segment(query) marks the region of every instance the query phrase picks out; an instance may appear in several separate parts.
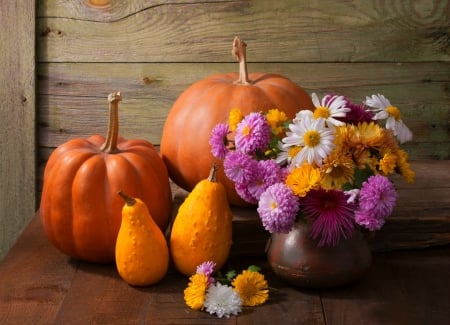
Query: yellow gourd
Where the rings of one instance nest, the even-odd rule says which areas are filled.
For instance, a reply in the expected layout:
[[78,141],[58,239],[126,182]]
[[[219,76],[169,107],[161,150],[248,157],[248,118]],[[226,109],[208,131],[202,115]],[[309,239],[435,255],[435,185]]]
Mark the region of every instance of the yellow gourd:
[[119,194],[125,200],[125,204],[122,209],[122,220],[117,239],[115,249],[116,266],[121,278],[131,285],[140,286],[144,286],[154,284],[160,281],[166,274],[169,264],[169,251],[166,239],[164,235],[151,216],[145,203],[139,199],[130,197],[119,190]]
[[179,208],[172,227],[170,238],[170,247],[172,259],[177,270],[186,276],[190,276],[196,272],[196,267],[201,263],[207,261],[212,261],[216,263],[216,269],[220,269],[224,264],[228,258],[232,241],[232,215],[227,198],[225,187],[216,180],[217,165],[213,165],[209,177],[199,182],[189,194]]

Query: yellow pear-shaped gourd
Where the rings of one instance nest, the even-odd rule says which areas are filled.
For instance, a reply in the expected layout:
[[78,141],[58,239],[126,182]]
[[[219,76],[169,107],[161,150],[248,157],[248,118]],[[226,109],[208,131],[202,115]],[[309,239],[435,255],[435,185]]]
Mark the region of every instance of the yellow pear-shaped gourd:
[[166,274],[169,264],[169,251],[166,239],[164,235],[151,216],[145,203],[137,198],[133,198],[120,191],[119,194],[125,199],[125,204],[122,209],[122,220],[116,243],[115,250],[116,267],[122,279],[131,285],[140,286],[144,286],[154,284],[160,281]]
[[220,269],[224,264],[228,258],[232,241],[232,215],[227,198],[226,191],[223,185],[216,180],[217,165],[213,165],[209,177],[199,182],[189,194],[179,208],[178,212],[173,223],[170,239],[170,247],[172,259],[177,270],[185,275],[190,276],[196,272],[196,267],[203,262],[208,261],[212,261],[216,263],[216,269]]

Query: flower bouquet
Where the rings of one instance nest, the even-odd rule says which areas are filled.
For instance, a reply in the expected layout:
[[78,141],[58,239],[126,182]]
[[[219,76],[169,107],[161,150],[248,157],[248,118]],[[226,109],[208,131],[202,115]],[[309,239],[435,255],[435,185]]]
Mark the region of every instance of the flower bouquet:
[[260,268],[254,265],[249,266],[247,269],[238,274],[233,270],[228,271],[225,275],[215,270],[216,264],[212,261],[206,261],[197,266],[196,273],[190,277],[188,285],[184,291],[184,298],[185,302],[191,309],[198,310],[203,310],[220,318],[236,315],[242,311],[242,307],[249,306],[253,307],[264,304],[269,299],[269,289],[268,284],[263,274],[259,272]]
[[341,95],[327,94],[321,100],[313,92],[312,97],[315,110],[300,110],[293,119],[289,119],[284,112],[274,108],[266,113],[253,113],[243,116],[237,108],[231,110],[227,122],[217,124],[213,129],[209,140],[214,157],[223,160],[225,175],[234,182],[237,193],[247,202],[257,205],[257,210],[265,229],[271,233],[288,233],[297,221],[310,224],[310,237],[320,246],[336,246],[341,240],[351,238],[355,230],[359,228],[375,231],[380,229],[394,209],[397,198],[396,189],[388,177],[391,173],[400,173],[408,183],[413,181],[415,175],[409,166],[407,154],[399,145],[412,139],[412,133],[402,121],[399,109],[381,94],[373,95],[358,104]]

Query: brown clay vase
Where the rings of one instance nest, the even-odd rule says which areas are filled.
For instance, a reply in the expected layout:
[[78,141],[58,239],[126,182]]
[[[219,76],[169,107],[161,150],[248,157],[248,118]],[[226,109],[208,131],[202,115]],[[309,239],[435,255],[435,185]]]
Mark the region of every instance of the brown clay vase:
[[267,245],[266,251],[269,264],[276,275],[291,284],[295,286],[307,288],[329,288],[347,285],[361,278],[369,270],[371,263],[371,252],[367,242],[363,235],[357,230],[351,238],[346,240],[342,239],[338,245],[333,247],[318,247],[317,242],[310,238],[310,226],[303,223],[298,222],[288,234],[276,233],[272,234]]

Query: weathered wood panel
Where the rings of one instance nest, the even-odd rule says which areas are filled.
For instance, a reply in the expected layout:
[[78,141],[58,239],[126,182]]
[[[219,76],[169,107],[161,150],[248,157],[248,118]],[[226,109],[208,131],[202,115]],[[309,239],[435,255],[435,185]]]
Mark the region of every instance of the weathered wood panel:
[[[185,88],[194,82],[214,73],[235,71],[238,64],[198,64],[188,63],[166,64],[136,63],[98,64],[80,63],[43,64],[38,65],[39,95],[39,145],[46,147],[54,147],[73,137],[84,137],[96,133],[104,134],[107,123],[107,94],[118,89],[123,92],[123,100],[120,105],[121,133],[124,137],[132,137],[145,138],[158,146],[164,122],[173,103]],[[250,71],[276,72],[287,76],[310,92],[326,93],[333,92],[344,94],[356,101],[364,100],[366,96],[378,92],[383,93],[402,110],[404,120],[414,133],[414,142],[406,146],[413,159],[435,158],[442,159],[450,159],[450,134],[449,85],[450,63],[443,63],[407,63],[403,64],[389,63],[361,63],[357,64],[343,63],[272,63],[249,64]]]
[[0,18],[1,25],[0,34],[1,53],[0,58],[0,65],[1,69],[0,78],[0,184],[0,261],[9,249],[27,221],[31,218],[36,207],[35,192],[35,80],[34,32],[35,28],[33,22],[35,18],[35,7],[34,1],[1,1]]
[[332,0],[316,1],[277,1],[267,0],[249,1],[245,0],[227,1],[112,1],[104,8],[91,8],[86,0],[66,1],[48,0],[39,5],[39,18],[37,22],[37,45],[41,61],[66,62],[230,62],[229,51],[230,40],[237,34],[252,45],[252,53],[248,60],[259,62],[340,62],[383,61],[445,61],[449,59],[449,18],[450,6],[448,1],[336,1]]

